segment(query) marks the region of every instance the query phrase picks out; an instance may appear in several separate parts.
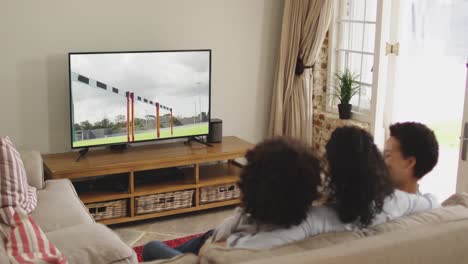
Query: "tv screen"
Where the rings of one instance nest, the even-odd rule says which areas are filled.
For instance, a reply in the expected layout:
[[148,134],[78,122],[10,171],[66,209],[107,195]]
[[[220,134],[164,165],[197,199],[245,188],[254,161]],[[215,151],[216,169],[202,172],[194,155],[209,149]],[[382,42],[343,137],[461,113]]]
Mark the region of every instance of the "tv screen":
[[71,135],[72,139],[72,148],[80,148],[103,145],[119,144],[195,136],[203,136],[209,134],[211,50],[186,50],[180,51],[118,52],[92,53],[69,53]]

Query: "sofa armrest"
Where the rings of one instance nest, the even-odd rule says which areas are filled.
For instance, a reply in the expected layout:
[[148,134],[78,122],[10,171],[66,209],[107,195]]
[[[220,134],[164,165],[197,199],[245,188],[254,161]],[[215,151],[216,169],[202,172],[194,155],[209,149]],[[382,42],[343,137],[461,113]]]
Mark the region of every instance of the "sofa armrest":
[[127,245],[121,240],[117,234],[107,227],[101,224],[89,223],[91,224],[84,224],[76,225],[46,233],[46,235],[52,243],[56,245],[59,250],[66,256],[69,264],[91,264],[130,263],[134,264],[138,263],[136,253]]
[[20,153],[26,172],[28,180],[29,185],[33,186],[39,190],[44,188],[44,176],[43,161],[41,156],[38,151],[20,151]]

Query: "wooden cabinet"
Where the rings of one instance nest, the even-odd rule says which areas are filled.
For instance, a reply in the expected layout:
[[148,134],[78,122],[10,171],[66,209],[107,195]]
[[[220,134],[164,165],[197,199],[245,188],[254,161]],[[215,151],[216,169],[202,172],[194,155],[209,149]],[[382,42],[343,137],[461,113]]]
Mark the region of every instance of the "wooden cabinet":
[[[140,146],[133,146],[122,152],[112,152],[108,150],[97,150],[91,151],[78,162],[74,161],[79,153],[73,152],[43,155],[45,172],[48,179],[56,179],[67,178],[75,182],[80,181],[93,180],[97,177],[104,178],[114,175],[124,176],[127,186],[125,191],[105,188],[105,190],[78,192],[79,197],[85,204],[89,204],[114,200],[127,199],[128,208],[127,215],[121,217],[101,220],[98,221],[105,224],[113,224],[158,217],[236,204],[241,200],[236,199],[200,204],[200,192],[203,187],[215,186],[237,182],[241,167],[231,160],[244,156],[247,150],[253,147],[253,145],[236,137],[225,137],[222,142],[209,147],[196,143],[186,145],[180,142]],[[191,207],[169,210],[154,213],[136,214],[135,198],[150,195],[174,192],[194,189],[193,203]],[[182,173],[177,177],[169,178],[162,182],[141,182],[139,177],[148,177],[148,172],[165,168],[177,168]]]

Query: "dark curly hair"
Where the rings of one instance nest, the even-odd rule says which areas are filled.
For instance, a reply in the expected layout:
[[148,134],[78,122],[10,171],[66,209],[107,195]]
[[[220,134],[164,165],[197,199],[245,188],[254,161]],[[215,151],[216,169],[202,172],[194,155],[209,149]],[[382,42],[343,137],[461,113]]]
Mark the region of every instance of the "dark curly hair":
[[327,188],[330,196],[329,198],[335,208],[340,219],[344,223],[352,223],[357,222],[359,226],[365,227],[371,224],[375,216],[382,211],[383,204],[386,197],[393,194],[394,191],[388,171],[381,153],[373,142],[372,136],[364,130],[356,127],[347,126],[338,128],[333,132],[330,139],[326,145],[326,157],[328,165],[328,173]]
[[399,141],[401,150],[403,157],[407,158],[411,156],[415,157],[416,161],[414,169],[414,176],[419,179],[420,179],[434,168],[438,162],[439,150],[439,146],[435,135],[433,131],[423,124],[414,122],[405,122],[403,123],[396,123],[390,126],[390,135]]
[[283,137],[270,139],[258,144],[246,154],[247,164],[243,169],[240,178],[239,186],[242,194],[242,205],[246,213],[250,214],[251,218],[259,224],[269,224],[287,227],[301,223],[305,218],[308,210],[311,206],[313,201],[319,198],[318,188],[321,184],[320,169],[320,164],[310,148],[296,140]]

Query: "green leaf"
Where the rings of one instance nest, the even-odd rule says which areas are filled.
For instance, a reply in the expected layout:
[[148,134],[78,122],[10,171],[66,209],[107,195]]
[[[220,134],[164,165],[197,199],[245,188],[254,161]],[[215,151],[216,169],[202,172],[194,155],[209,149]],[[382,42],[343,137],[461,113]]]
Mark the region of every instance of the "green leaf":
[[344,104],[348,104],[353,97],[361,91],[361,87],[358,82],[360,75],[353,73],[347,68],[342,72],[335,73],[335,78],[333,88],[330,93],[330,96],[333,102],[337,100]]

